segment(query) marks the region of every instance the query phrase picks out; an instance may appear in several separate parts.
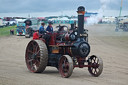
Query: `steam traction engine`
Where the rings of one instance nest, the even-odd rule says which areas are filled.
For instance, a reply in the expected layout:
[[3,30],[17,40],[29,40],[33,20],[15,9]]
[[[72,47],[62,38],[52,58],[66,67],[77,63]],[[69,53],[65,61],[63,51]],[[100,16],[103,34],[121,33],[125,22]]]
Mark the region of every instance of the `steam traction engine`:
[[78,9],[77,14],[78,12],[78,26],[77,30],[73,30],[61,32],[46,33],[51,36],[50,37],[49,43],[44,37],[38,39],[32,40],[29,42],[27,47],[26,50],[25,58],[27,67],[30,71],[36,73],[40,73],[44,71],[47,65],[48,66],[52,66],[57,68],[62,77],[66,78],[70,77],[75,67],[83,68],[84,67],[88,67],[88,69],[89,73],[96,77],[97,77],[102,73],[103,67],[103,63],[101,58],[97,56],[93,55],[88,57],[88,56],[90,52],[90,46],[87,41],[88,35],[85,31],[84,28],[84,18],[85,8],[81,6]]

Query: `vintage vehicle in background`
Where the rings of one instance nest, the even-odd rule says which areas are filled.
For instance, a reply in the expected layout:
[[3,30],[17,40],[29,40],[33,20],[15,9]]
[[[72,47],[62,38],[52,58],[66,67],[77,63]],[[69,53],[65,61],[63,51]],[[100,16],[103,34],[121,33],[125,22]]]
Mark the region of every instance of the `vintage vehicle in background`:
[[4,20],[0,18],[0,28],[3,28],[5,25],[3,21]]
[[28,38],[32,37],[34,32],[34,31],[39,30],[40,22],[38,19],[28,19],[25,21],[26,27],[26,32],[25,37]]
[[74,68],[79,67],[79,68],[88,67],[88,69],[89,73],[95,77],[97,77],[102,73],[103,67],[103,63],[102,59],[98,56],[94,55],[88,56],[90,52],[90,46],[86,38],[88,38],[88,34],[84,28],[84,19],[85,9],[83,6],[79,6],[78,9],[77,14],[78,12],[78,27],[77,29],[72,26],[70,30],[66,30],[62,27],[66,27],[64,26],[60,26],[59,24],[59,30],[51,33],[45,33],[42,35],[38,37],[34,38],[28,44],[26,48],[25,58],[26,64],[27,67],[30,72],[36,73],[40,73],[44,71],[47,65],[48,66],[56,67],[59,71],[62,77],[67,78],[71,76]]
[[0,28],[4,27],[3,26],[3,21],[4,20],[0,19]]
[[117,17],[116,20],[116,27],[115,31],[118,32],[120,29],[124,31],[124,32],[128,32],[128,17],[125,17],[124,19],[121,17]]
[[21,35],[25,35],[25,30],[26,26],[24,22],[18,22],[17,25],[16,34],[17,36]]

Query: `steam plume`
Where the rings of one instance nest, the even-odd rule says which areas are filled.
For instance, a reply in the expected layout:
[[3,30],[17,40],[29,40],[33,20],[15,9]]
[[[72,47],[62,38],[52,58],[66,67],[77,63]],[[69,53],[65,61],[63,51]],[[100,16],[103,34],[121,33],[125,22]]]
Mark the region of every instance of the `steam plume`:
[[87,26],[90,25],[97,24],[98,23],[101,18],[102,20],[103,14],[104,16],[104,11],[107,7],[107,6],[110,2],[114,2],[116,0],[100,0],[101,6],[99,10],[98,11],[98,15],[94,16],[94,15],[87,19]]

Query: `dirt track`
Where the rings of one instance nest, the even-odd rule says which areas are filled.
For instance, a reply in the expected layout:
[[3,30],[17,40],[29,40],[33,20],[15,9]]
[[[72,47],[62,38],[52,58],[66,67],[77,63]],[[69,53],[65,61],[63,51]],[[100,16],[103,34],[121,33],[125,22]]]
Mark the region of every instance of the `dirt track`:
[[79,69],[81,68],[75,68],[71,77],[66,79],[61,77],[56,68],[51,67],[47,67],[44,73],[38,74],[30,73],[26,67],[24,57],[27,44],[31,39],[27,39],[23,36],[16,36],[4,37],[0,37],[0,85],[127,85],[128,83],[128,32],[124,32],[120,31],[121,32],[116,32],[114,31],[115,27],[114,25],[94,25],[96,26],[91,26],[86,28],[89,30],[89,42],[91,46],[91,51],[90,55],[94,54],[100,56],[103,60],[104,65],[104,69],[102,75],[98,77],[92,77],[89,73],[87,69],[88,68]]

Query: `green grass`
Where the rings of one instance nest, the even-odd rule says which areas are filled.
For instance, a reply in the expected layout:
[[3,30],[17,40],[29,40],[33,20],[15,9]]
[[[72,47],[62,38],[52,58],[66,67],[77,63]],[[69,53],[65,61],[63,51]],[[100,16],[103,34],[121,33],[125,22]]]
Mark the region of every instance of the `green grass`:
[[2,36],[6,36],[10,35],[10,30],[13,29],[14,29],[14,33],[16,34],[16,28],[17,30],[16,26],[10,26],[6,27],[0,28],[0,38]]

